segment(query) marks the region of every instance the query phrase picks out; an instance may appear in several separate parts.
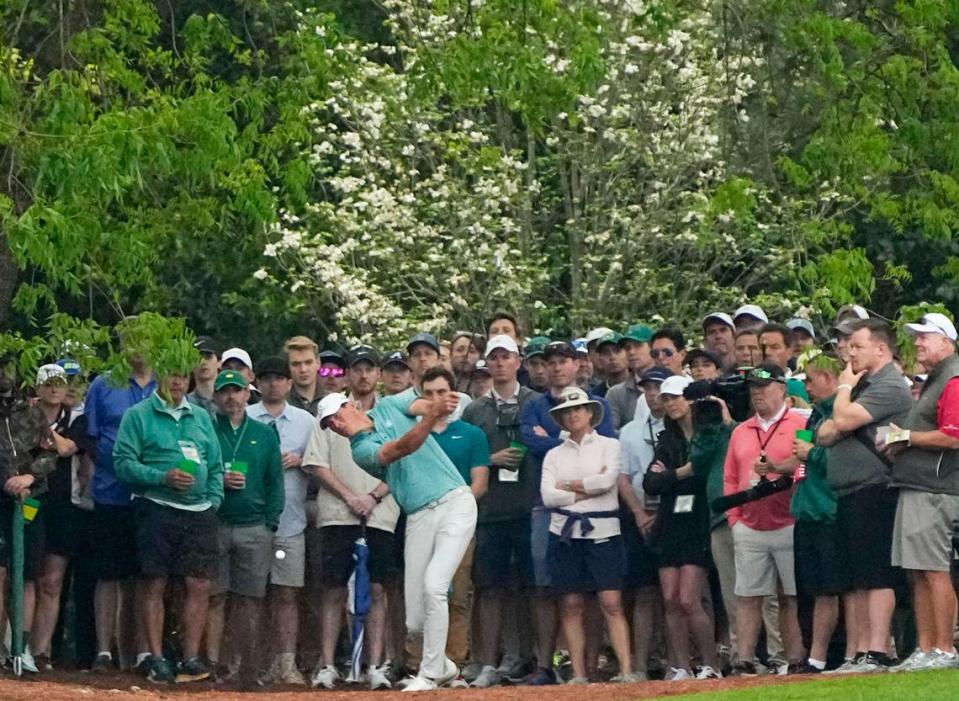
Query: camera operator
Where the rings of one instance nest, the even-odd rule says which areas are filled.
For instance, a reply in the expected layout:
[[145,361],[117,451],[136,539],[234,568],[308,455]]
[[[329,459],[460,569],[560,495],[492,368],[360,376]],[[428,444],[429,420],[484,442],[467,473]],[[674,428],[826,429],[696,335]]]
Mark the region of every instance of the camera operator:
[[[727,511],[735,543],[736,595],[740,597],[737,612],[737,643],[739,659],[733,667],[733,675],[749,676],[756,675],[755,649],[762,623],[762,597],[779,594],[780,629],[790,664],[800,663],[804,658],[797,614],[793,546],[793,518],[789,510],[791,490],[781,490],[767,497],[737,506]],[[805,428],[805,418],[789,409],[786,403],[786,379],[783,369],[774,363],[765,363],[750,372],[747,381],[755,415],[742,423],[732,433],[724,467],[724,492],[728,495],[774,480],[782,473],[792,472],[796,463],[793,453],[795,431]]]

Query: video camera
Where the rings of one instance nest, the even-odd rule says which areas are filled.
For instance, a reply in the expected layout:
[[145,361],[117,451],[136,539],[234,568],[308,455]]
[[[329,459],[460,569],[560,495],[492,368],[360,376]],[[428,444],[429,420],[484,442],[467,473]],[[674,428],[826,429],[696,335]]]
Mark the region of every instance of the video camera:
[[718,397],[725,402],[733,419],[742,422],[750,415],[751,408],[746,378],[752,367],[740,367],[733,373],[719,380],[701,380],[691,383],[683,392],[684,398],[694,402],[693,411],[694,423],[701,426],[718,424],[722,422],[722,411],[718,403],[709,397]]
[[723,512],[750,502],[759,500],[790,489],[794,482],[793,478],[787,474],[774,480],[763,478],[754,486],[742,491],[715,499],[711,504],[713,511],[718,513]]

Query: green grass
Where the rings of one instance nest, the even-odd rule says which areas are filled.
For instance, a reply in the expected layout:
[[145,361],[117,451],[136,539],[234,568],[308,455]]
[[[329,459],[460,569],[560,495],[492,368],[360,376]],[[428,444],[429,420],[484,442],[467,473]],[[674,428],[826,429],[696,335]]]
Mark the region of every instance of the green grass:
[[885,674],[858,677],[749,688],[737,691],[716,692],[667,697],[672,701],[916,701],[930,699],[946,701],[959,700],[959,670],[892,675]]

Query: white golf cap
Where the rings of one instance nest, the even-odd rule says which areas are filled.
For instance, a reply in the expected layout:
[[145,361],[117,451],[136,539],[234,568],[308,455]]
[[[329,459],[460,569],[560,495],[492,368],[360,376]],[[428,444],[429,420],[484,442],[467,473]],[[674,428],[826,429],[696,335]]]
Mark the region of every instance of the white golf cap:
[[929,313],[924,315],[919,323],[905,324],[906,331],[911,335],[915,336],[928,333],[942,335],[952,341],[957,341],[957,332],[955,326],[951,320],[943,314],[939,313]]
[[660,386],[660,394],[678,396],[682,396],[684,391],[693,381],[691,378],[684,375],[674,375],[665,379]]
[[597,341],[604,336],[613,333],[612,329],[605,327],[599,327],[593,329],[587,333],[586,337],[587,345],[589,345]]
[[318,405],[317,418],[321,426],[326,419],[336,414],[349,400],[345,394],[341,393],[332,393],[323,397]]
[[768,323],[768,317],[762,308],[757,305],[751,304],[746,304],[739,307],[734,313],[733,318],[737,319],[741,316],[750,316],[759,320],[765,323]]
[[519,354],[519,348],[514,338],[504,334],[491,337],[486,344],[485,357],[488,358],[494,350],[501,349],[505,350],[511,353]]
[[724,312],[712,312],[703,319],[702,325],[704,329],[712,321],[718,321],[734,329],[735,327],[732,317],[728,314]]
[[58,364],[45,364],[39,368],[37,375],[36,382],[38,386],[42,385],[54,379],[59,379],[66,383],[68,376],[66,370]]
[[250,355],[243,349],[236,346],[225,351],[221,357],[221,365],[225,364],[228,360],[235,359],[240,361],[249,369],[253,370],[253,364]]
[[808,320],[800,318],[792,318],[786,322],[786,325],[791,331],[802,330],[809,334],[814,340],[816,337],[815,331],[811,322]]

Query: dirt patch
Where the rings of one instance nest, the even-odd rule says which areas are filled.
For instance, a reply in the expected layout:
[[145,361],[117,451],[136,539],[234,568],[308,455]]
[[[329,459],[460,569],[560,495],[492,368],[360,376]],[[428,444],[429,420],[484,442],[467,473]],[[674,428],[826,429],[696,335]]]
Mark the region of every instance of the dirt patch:
[[[146,701],[150,699],[173,699],[188,696],[210,701],[231,701],[237,698],[251,697],[265,701],[299,701],[310,691],[303,687],[270,687],[256,692],[241,694],[237,688],[226,684],[200,683],[165,686],[151,685],[140,677],[131,675],[100,676],[87,673],[69,673],[55,672],[38,677],[14,678],[0,677],[0,699],[32,701]],[[564,687],[560,686],[532,687],[504,686],[486,690],[443,690],[423,695],[430,698],[481,701],[579,701],[586,696],[592,701],[630,701],[736,688],[800,683],[816,677],[808,676],[788,677],[738,678],[710,681],[666,682],[657,681],[625,685],[611,684],[597,684],[586,687]],[[370,691],[363,686],[345,687],[341,690],[320,692],[324,701],[356,701],[358,691]],[[374,695],[382,701],[399,701],[410,696],[399,692],[383,691]]]

